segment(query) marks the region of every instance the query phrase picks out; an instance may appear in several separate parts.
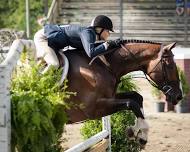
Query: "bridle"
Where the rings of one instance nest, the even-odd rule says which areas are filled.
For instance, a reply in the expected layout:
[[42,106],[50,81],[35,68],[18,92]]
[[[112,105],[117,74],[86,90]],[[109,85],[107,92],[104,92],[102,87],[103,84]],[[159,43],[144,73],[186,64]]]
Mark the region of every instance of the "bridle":
[[[164,59],[167,58],[173,57],[175,55],[164,55],[163,52],[163,48],[164,46],[165,45],[161,44],[160,50],[162,53],[160,60],[158,62],[149,73],[146,73],[145,70],[142,69],[143,73],[144,73],[145,77],[133,77],[136,78],[143,78],[147,79],[150,84],[154,87],[155,87],[160,90],[166,95],[170,93],[170,92],[174,90],[173,89],[171,85],[172,84],[179,82],[179,78],[177,81],[171,81],[169,80],[167,72],[166,67],[167,66]],[[162,76],[164,81],[163,85],[159,86],[160,85],[157,85],[155,81],[151,79],[150,74],[155,72],[155,70],[160,63],[161,63],[162,72]],[[121,46],[122,48],[130,53],[130,54],[134,59],[135,62],[136,60],[136,58],[134,54],[128,49],[122,45]]]
[[[166,95],[170,93],[172,90],[173,92],[173,89],[171,85],[172,84],[179,82],[179,79],[174,81],[171,81],[169,80],[167,72],[166,67],[167,66],[164,59],[167,58],[173,57],[175,55],[166,55],[162,54],[160,59],[156,65],[154,67],[149,73],[146,73],[144,72],[145,77],[149,82],[151,85],[162,91],[164,91],[162,92]],[[151,78],[149,75],[152,73],[154,73],[154,71],[161,62],[162,73],[162,77],[164,81],[163,85],[160,86],[155,83]],[[161,45],[161,50],[163,49],[163,45]]]
[[[162,54],[160,60],[158,62],[149,73],[146,73],[144,69],[142,67],[143,74],[144,72],[145,77],[132,77],[135,78],[143,78],[147,79],[150,84],[154,87],[155,87],[160,90],[166,95],[170,93],[170,92],[174,90],[173,89],[171,85],[172,84],[178,83],[179,81],[179,79],[174,81],[171,81],[169,80],[167,72],[166,67],[167,66],[164,60],[165,58],[169,58],[175,56],[173,55],[164,55],[163,52],[163,46],[165,45],[161,44],[160,51],[162,51]],[[150,74],[155,72],[155,70],[160,63],[161,63],[162,72],[162,76],[164,81],[163,85],[159,86],[160,85],[157,85],[155,81],[151,79]],[[129,52],[130,54],[134,59],[135,62],[137,60],[134,54],[128,49],[121,44],[121,47],[125,50]],[[113,49],[113,50],[108,51],[105,53],[99,55],[93,58],[89,64],[90,66],[94,60],[101,55],[103,55],[107,54],[111,52],[113,52],[117,49]],[[109,66],[107,66],[108,65],[104,63],[108,69],[110,71],[112,71]]]

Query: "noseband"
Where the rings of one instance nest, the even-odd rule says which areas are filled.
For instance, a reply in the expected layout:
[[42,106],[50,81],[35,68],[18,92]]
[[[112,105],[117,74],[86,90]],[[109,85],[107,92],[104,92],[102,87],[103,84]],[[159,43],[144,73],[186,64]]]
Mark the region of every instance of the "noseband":
[[[173,90],[172,86],[170,85],[176,83],[176,81],[169,81],[169,80],[166,68],[166,64],[164,60],[166,58],[172,57],[175,55],[164,55],[162,54],[161,58],[157,64],[155,66],[150,72],[146,74],[147,73],[144,73],[145,77],[149,82],[151,85],[162,91],[164,91],[162,92],[166,95]],[[155,83],[148,75],[152,73],[153,73],[156,68],[161,62],[162,72],[162,76],[164,81],[163,85],[160,86]],[[163,48],[162,44],[161,46],[161,50]]]

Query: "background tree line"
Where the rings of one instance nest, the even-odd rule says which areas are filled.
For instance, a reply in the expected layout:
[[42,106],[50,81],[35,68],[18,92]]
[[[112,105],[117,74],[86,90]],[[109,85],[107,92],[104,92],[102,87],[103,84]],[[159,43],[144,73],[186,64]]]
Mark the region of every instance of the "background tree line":
[[[0,0],[0,29],[5,28],[10,28],[10,29],[26,31],[26,21],[25,10],[26,12],[25,6],[26,8],[25,0]],[[30,8],[30,20],[31,34],[31,38],[32,38],[34,34],[40,27],[37,22],[37,19],[43,16],[45,16],[45,2],[49,4],[47,5],[50,7],[52,0],[29,0]]]

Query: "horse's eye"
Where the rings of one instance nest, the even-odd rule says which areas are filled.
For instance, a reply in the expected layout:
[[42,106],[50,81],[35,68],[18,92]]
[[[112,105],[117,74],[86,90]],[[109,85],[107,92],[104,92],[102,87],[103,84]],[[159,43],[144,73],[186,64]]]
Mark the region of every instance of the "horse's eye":
[[167,67],[169,68],[173,68],[174,62],[172,59],[168,58],[167,57],[164,61]]

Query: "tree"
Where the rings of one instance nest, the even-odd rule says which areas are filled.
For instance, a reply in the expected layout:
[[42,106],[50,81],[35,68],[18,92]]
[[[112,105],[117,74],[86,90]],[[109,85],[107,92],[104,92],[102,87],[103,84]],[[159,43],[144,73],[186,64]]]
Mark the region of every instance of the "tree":
[[[17,30],[26,30],[25,11],[25,0],[3,0],[5,1],[0,1],[0,28],[9,28]],[[31,32],[31,36],[32,38],[34,34],[40,27],[37,22],[37,18],[41,16],[44,16],[44,0],[30,0],[30,22]],[[48,5],[50,5],[52,1],[53,0],[48,0]]]

